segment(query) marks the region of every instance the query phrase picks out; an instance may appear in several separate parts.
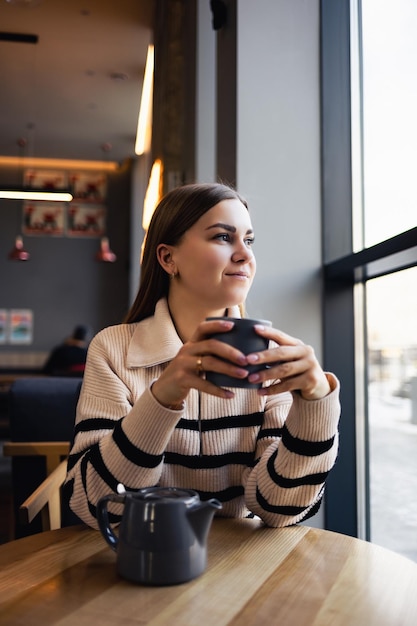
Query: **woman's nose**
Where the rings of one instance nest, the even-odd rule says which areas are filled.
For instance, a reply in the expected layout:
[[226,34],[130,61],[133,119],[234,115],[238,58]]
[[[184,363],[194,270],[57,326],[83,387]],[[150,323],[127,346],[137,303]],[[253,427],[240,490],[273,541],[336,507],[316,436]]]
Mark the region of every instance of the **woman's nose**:
[[252,249],[244,242],[242,242],[237,245],[232,255],[232,260],[235,262],[246,262],[254,257]]

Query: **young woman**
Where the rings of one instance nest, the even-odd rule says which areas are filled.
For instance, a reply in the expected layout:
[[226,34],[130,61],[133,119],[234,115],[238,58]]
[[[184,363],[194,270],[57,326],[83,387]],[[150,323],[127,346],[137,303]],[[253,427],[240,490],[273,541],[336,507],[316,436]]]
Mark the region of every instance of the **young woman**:
[[[229,332],[234,322],[204,320],[213,316],[240,317],[257,268],[253,251],[254,235],[246,202],[235,190],[220,184],[194,184],[174,189],[163,198],[153,216],[145,243],[139,291],[125,323],[101,330],[90,344],[75,426],[74,442],[69,459],[67,480],[71,509],[88,524],[96,528],[96,506],[100,497],[116,490],[119,482],[129,491],[156,485],[195,489],[202,499],[217,498],[223,505],[219,515],[235,517],[257,514],[270,526],[287,526],[308,518],[317,511],[323,495],[325,479],[337,455],[337,428],[339,417],[338,382],[332,374],[324,374],[311,347],[275,328],[257,327],[257,332],[270,341],[268,350],[247,356],[221,341],[208,338],[212,332]],[[262,389],[220,388],[205,379],[208,370],[263,383]],[[245,366],[256,363],[270,366],[262,371],[248,376]],[[116,504],[112,521],[119,521]]]

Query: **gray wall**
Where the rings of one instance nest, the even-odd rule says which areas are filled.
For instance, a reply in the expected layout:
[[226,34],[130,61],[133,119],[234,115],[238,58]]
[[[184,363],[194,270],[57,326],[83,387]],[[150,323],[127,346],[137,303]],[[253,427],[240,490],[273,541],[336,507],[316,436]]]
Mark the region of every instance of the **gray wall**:
[[[16,237],[20,232],[22,209],[22,203],[18,201],[0,200],[0,308],[10,309],[15,308],[32,309],[34,317],[33,344],[21,346],[0,345],[0,368],[14,362],[9,353],[21,354],[20,360],[26,361],[26,353],[46,354],[52,347],[70,334],[74,326],[79,323],[89,324],[95,332],[108,325],[120,322],[128,307],[129,239],[130,207],[131,202],[130,181],[131,177],[130,164],[126,163],[117,172],[109,174],[107,200],[107,230],[112,250],[118,255],[115,263],[99,263],[93,259],[99,247],[99,238],[83,238],[24,236],[25,246],[32,256],[28,262],[9,261],[7,257]],[[16,179],[16,173],[0,168],[0,185]]]
[[250,299],[250,309],[257,316],[270,316],[277,326],[313,345],[321,355],[321,282],[319,278],[321,265],[320,133],[319,90],[319,2],[298,0],[258,1],[238,0],[238,164],[237,175],[238,185],[249,201],[257,239],[255,246],[259,270]]

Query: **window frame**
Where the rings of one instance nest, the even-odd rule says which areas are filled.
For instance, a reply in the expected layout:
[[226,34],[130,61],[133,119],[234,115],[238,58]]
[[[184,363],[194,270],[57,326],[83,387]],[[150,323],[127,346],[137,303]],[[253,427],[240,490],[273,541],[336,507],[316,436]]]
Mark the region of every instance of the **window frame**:
[[360,12],[360,0],[320,0],[321,124],[322,218],[323,302],[323,361],[325,369],[335,372],[341,382],[341,401],[340,444],[337,462],[327,481],[325,516],[325,528],[369,540],[370,519],[369,508],[369,463],[368,436],[365,314],[366,306],[364,290],[367,280],[417,266],[417,227],[372,246],[354,251],[354,240],[352,140],[351,30],[357,26],[353,21]]

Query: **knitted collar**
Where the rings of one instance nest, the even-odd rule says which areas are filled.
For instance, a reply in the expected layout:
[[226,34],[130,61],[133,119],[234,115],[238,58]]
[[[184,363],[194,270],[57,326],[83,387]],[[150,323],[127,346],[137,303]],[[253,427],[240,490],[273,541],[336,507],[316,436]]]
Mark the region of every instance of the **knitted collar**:
[[[177,333],[170,315],[166,299],[163,298],[157,302],[154,315],[139,322],[134,332],[128,348],[127,359],[127,368],[144,367],[150,367],[170,361],[174,358],[183,344]],[[231,317],[241,317],[239,306],[229,308]]]

